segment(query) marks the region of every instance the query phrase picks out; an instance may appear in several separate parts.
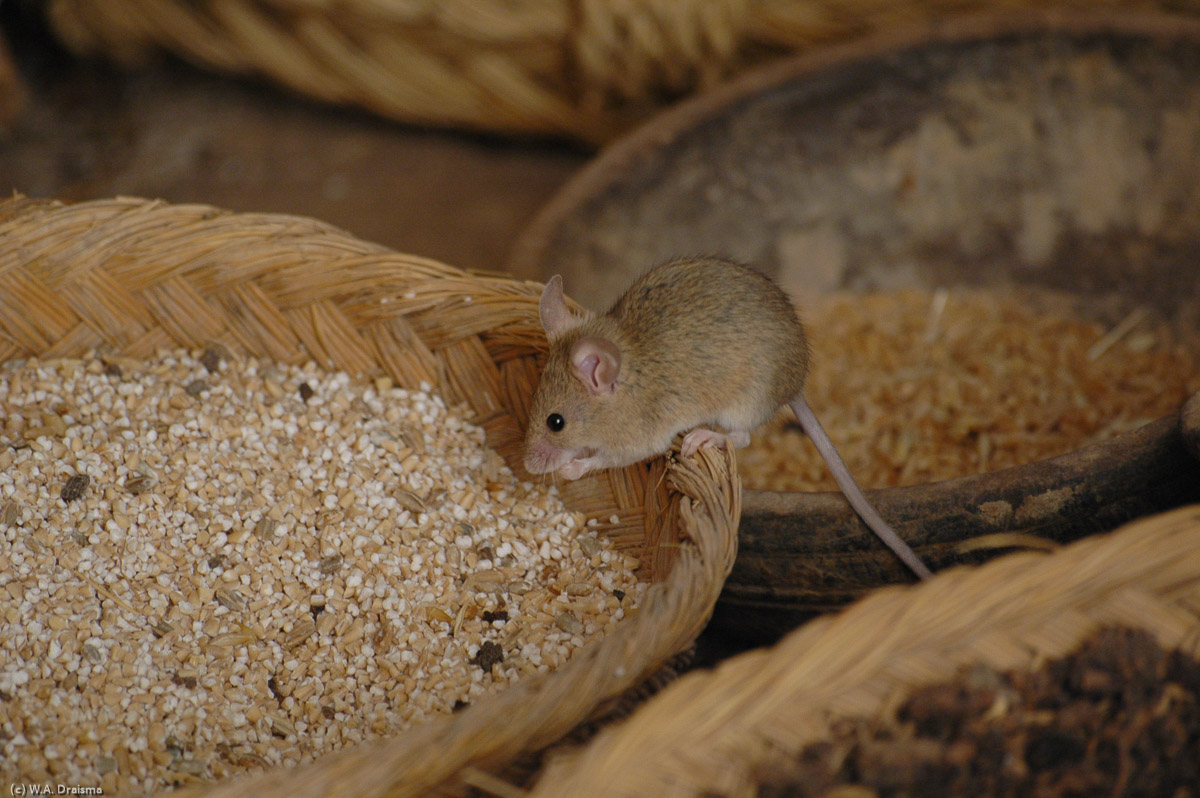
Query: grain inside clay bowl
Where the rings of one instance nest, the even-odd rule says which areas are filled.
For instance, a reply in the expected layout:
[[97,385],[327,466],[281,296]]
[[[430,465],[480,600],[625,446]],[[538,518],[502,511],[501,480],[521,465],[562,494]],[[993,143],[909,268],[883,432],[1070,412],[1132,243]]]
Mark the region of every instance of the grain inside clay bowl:
[[[643,268],[682,254],[722,254],[759,266],[803,303],[827,291],[1023,287],[1068,293],[1084,315],[1113,326],[1139,306],[1186,331],[1200,325],[1200,22],[1166,15],[1035,15],[974,17],[869,39],[779,62],[669,111],[603,152],[544,209],[515,246],[509,266],[520,276],[543,278],[562,272],[570,294],[592,308],[605,308]],[[1200,499],[1200,466],[1184,445],[1177,413],[1137,429],[1060,456],[992,472],[869,493],[879,509],[935,570],[989,558],[1033,541],[1052,545],[1113,528],[1126,520]],[[758,640],[774,636],[808,616],[843,604],[884,583],[911,579],[901,564],[871,536],[837,493],[745,492],[739,557],[718,609],[717,622]]]

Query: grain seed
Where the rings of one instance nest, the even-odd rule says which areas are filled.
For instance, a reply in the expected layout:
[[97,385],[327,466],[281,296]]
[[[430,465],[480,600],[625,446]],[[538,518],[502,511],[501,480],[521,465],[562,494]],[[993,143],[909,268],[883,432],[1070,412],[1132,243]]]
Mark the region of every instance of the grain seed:
[[246,607],[247,601],[236,588],[221,587],[216,589],[214,596],[216,601],[223,606],[234,612],[242,612]]
[[297,732],[293,723],[286,718],[278,715],[267,715],[271,733],[280,737],[291,737],[295,736]]
[[584,627],[580,620],[574,615],[567,612],[558,614],[555,618],[555,625],[561,630],[573,635],[580,635],[584,633]]
[[205,777],[208,767],[206,763],[202,761],[190,759],[177,759],[170,765],[171,769],[186,774],[197,777]]
[[471,662],[477,665],[486,672],[491,672],[496,664],[503,662],[504,658],[503,651],[499,644],[491,641],[485,641],[480,646],[477,653]]
[[85,474],[77,474],[70,477],[66,482],[61,490],[60,496],[63,501],[69,503],[74,501],[82,497],[90,483],[90,477]]
[[262,517],[255,525],[253,531],[256,538],[263,539],[269,539],[275,536],[275,530],[279,527],[279,522],[267,517]]
[[286,648],[291,649],[301,645],[313,637],[317,630],[316,622],[313,619],[306,617],[298,620],[290,631],[286,632],[283,638],[282,643]]
[[154,475],[138,471],[126,478],[124,485],[127,491],[134,495],[140,495],[150,490],[155,483]]
[[209,639],[209,646],[219,648],[230,648],[252,644],[257,641],[257,637],[253,634],[243,630],[219,634]]
[[428,509],[425,501],[421,499],[418,495],[409,490],[402,488],[397,488],[391,493],[402,507],[414,513],[423,513]]
[[210,347],[201,354],[199,361],[206,369],[210,373],[214,373],[218,371],[221,361],[226,354],[221,347]]

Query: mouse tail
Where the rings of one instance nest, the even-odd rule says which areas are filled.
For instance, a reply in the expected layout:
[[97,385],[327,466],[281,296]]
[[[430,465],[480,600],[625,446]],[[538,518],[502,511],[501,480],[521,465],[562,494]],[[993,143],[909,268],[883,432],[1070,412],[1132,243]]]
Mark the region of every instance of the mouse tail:
[[853,478],[848,468],[804,397],[800,394],[790,405],[804,431],[814,444],[824,460],[838,485],[853,509],[873,532],[921,579],[928,579],[933,574],[919,557],[874,508]]

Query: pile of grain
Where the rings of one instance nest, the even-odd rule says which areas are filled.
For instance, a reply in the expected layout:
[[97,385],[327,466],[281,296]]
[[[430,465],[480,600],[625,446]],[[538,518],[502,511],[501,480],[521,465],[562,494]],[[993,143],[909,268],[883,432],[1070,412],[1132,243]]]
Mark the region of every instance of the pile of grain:
[[[861,485],[867,488],[917,484],[1009,467],[1059,455],[1177,412],[1183,401],[1200,387],[1200,333],[1182,340],[1167,326],[1138,311],[1110,327],[1081,319],[1070,299],[1041,292],[966,289],[932,294],[912,291],[827,296],[803,310],[814,352],[806,396]],[[786,411],[765,427],[739,456],[739,466],[746,488],[794,491],[837,490],[821,459]]]
[[0,369],[0,780],[102,787],[106,793],[136,793],[278,764],[295,764],[348,744],[394,732],[434,713],[448,712],[526,674],[553,668],[620,619],[639,595],[632,558],[616,552],[548,489],[517,481],[474,428],[432,396],[320,370],[222,358],[212,351],[199,356],[173,352],[148,363],[101,359],[11,362]]

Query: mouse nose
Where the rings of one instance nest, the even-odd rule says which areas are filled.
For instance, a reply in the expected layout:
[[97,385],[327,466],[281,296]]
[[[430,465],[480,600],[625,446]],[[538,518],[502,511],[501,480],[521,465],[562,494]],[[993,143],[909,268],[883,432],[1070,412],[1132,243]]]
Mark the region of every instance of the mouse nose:
[[546,473],[549,469],[550,456],[544,445],[534,444],[527,449],[524,459],[524,464],[525,470],[531,474],[541,474]]
[[532,474],[545,474],[556,470],[569,455],[568,451],[559,447],[555,446],[544,440],[537,440],[527,446],[524,461],[525,470]]

